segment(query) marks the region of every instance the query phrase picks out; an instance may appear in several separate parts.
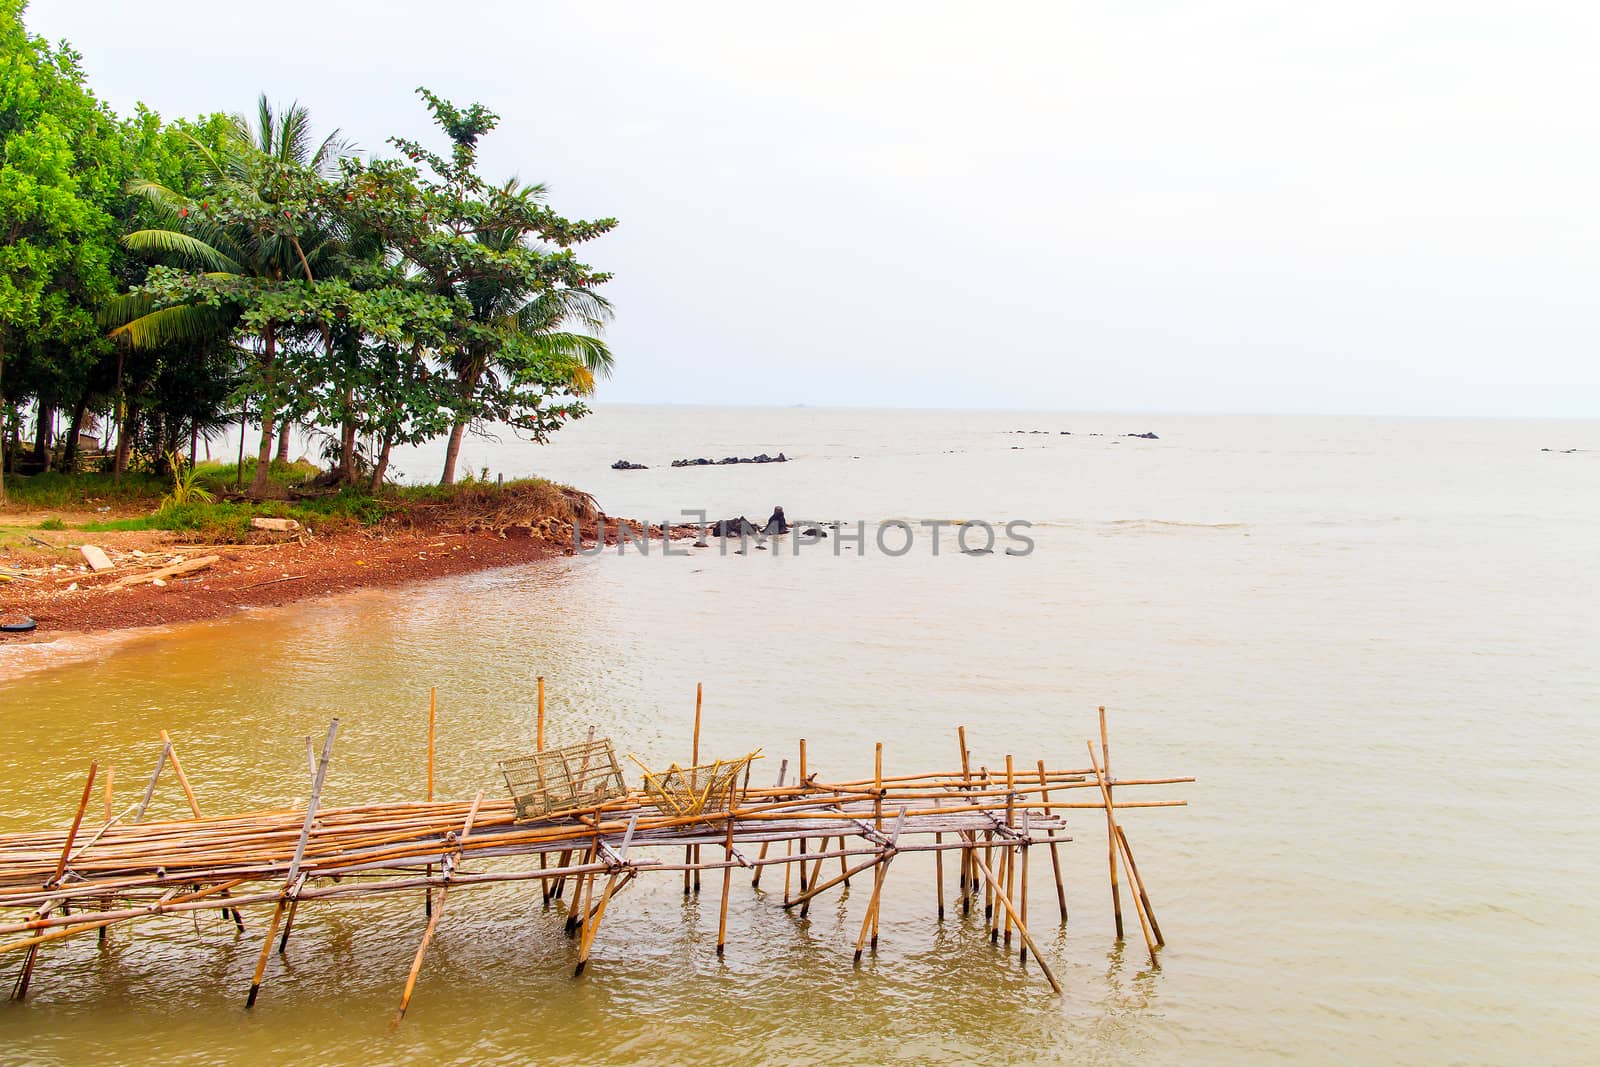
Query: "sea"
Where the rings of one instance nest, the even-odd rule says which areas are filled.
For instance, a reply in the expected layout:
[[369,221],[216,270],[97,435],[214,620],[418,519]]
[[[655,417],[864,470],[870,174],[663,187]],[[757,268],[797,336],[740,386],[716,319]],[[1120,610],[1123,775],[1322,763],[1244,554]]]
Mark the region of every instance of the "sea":
[[[1068,810],[1061,852],[1069,915],[1062,923],[1047,864],[1034,867],[1028,923],[1064,988],[1055,996],[1034,964],[989,943],[981,916],[937,915],[933,861],[907,853],[886,878],[878,952],[851,963],[868,888],[828,894],[802,919],[779,908],[782,887],[734,877],[726,956],[715,956],[720,878],[686,899],[674,878],[641,878],[610,907],[584,977],[571,977],[575,946],[529,882],[451,894],[404,1024],[391,1023],[426,918],[418,897],[304,908],[252,1011],[243,1005],[268,915],[246,908],[246,936],[214,917],[168,918],[44,947],[25,1002],[0,1002],[0,1060],[7,1064],[264,1062],[371,1063],[1585,1064],[1600,1052],[1600,421],[635,406],[604,405],[542,446],[505,434],[468,439],[461,467],[477,478],[543,476],[590,491],[609,515],[673,522],[785,513],[829,536],[617,548],[188,624],[0,650],[0,832],[67,824],[91,758],[114,766],[118,805],[137,799],[168,730],[207,814],[303,805],[309,790],[305,740],[341,719],[324,804],[422,798],[430,693],[437,692],[437,795],[501,795],[496,760],[533,746],[537,677],[546,678],[552,741],[600,735],[654,767],[688,760],[697,684],[704,684],[702,754],[762,753],[760,781],[807,741],[809,765],[823,781],[870,777],[877,742],[888,774],[955,769],[959,725],[977,763],[1084,767],[1104,706],[1115,777],[1194,777],[1194,783],[1122,788],[1118,797],[1186,802],[1120,813],[1167,943],[1151,959],[1131,914],[1123,941],[1114,932],[1103,814]],[[396,457],[403,478],[437,477],[437,447]],[[672,466],[673,460],[781,454],[785,463]],[[181,817],[183,793],[164,780],[152,816]],[[16,953],[0,956],[0,994],[19,966]]]

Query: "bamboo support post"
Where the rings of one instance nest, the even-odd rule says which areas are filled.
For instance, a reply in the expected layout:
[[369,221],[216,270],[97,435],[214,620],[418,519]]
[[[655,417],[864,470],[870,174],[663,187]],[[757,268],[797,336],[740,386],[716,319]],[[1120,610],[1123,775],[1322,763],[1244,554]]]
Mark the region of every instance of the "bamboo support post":
[[[789,760],[785,757],[781,762],[778,777],[774,789],[777,790],[783,787]],[[759,862],[755,867],[751,884],[753,889],[758,888],[763,867]],[[760,850],[759,859],[763,861],[767,858],[770,842],[764,841]]]
[[[400,1006],[392,1025],[398,1025],[405,1015],[414,992],[425,955],[443,913],[449,890],[448,878],[452,868],[451,861],[447,857],[445,870],[446,884],[441,887],[437,906],[429,918],[411,966],[403,992]],[[462,830],[457,838],[453,856],[459,857],[470,835],[485,793],[481,789],[476,795]]]
[[[578,960],[574,972],[574,977],[581,976],[587,965],[598,928],[608,905],[618,887],[632,877],[634,871],[630,868],[624,873],[619,870],[611,872],[600,902],[592,913],[586,913]],[[639,818],[636,812],[630,820],[617,856],[618,863],[625,865]]]
[[[1061,921],[1064,925],[1068,920],[1068,909],[1055,829],[1047,829],[1046,833],[1057,895]],[[1044,760],[1040,759],[1038,765],[1041,799],[1048,812],[1049,796],[1045,764]]]
[[[1110,795],[1110,785],[1099,764],[1095,763],[1096,776],[1106,803],[1106,811],[1108,823],[1108,834],[1112,848],[1113,865],[1112,874],[1115,879],[1116,869],[1115,864],[1118,857],[1119,828],[1116,823]],[[1156,947],[1143,905],[1137,893],[1133,897],[1136,914],[1153,963],[1158,963],[1156,955]],[[1094,748],[1092,740],[1088,745],[1091,762],[1094,763]]]
[[164,741],[162,750],[155,767],[152,772],[135,817],[135,822],[142,822],[153,794],[162,769],[171,752],[171,745],[169,741]]
[[[703,699],[703,683],[697,681],[695,713],[692,740],[691,767],[699,767],[699,757]],[[684,895],[689,896],[692,890],[698,892],[699,886],[698,877],[686,866],[684,873]],[[685,846],[685,865],[699,861],[696,846]],[[691,780],[691,789],[697,788],[697,771]]]
[[[92,796],[98,765],[97,761],[91,761],[88,774],[81,799],[52,876],[45,882],[46,888],[59,884],[66,870],[73,844]],[[25,999],[35,967],[39,945],[35,944],[29,947],[12,993],[12,1000],[19,1001]],[[34,913],[36,919],[43,919],[52,906],[47,904]]]
[[[1015,790],[1016,786],[1012,754],[1007,754],[1005,758],[1006,772],[1006,803],[1005,816],[1007,829],[1015,831]],[[1007,899],[1015,900],[1016,867],[1020,845],[1007,850],[1005,857],[1005,871],[1004,882]],[[1003,939],[1005,947],[1009,949],[1011,942],[1011,920],[1009,910],[1003,924]]]
[[1116,938],[1120,941],[1125,937],[1117,869],[1118,858],[1115,837],[1115,820],[1112,810],[1111,771],[1105,706],[1098,708],[1105,783],[1102,791],[1106,799],[1109,874],[1114,916]]
[[[435,763],[437,687],[430,687],[430,699],[428,717],[426,777],[426,801],[432,803],[434,796],[434,781]],[[431,886],[424,890],[424,915],[430,918],[433,913],[433,894]],[[433,866],[429,865],[428,872],[431,876]]]
[[[1028,914],[1028,884],[1029,850],[1031,838],[1030,831],[1030,816],[1028,810],[1023,810],[1022,817],[1021,841],[1018,846],[1020,867],[1021,865],[1018,928],[1026,925]],[[1027,958],[1027,947],[1025,943],[1019,947],[1019,962],[1025,963]]]
[[728,790],[726,828],[726,834],[724,844],[724,859],[730,862],[723,869],[723,880],[720,904],[718,934],[716,954],[720,960],[724,955],[726,940],[728,910],[732,873],[733,845],[735,828],[734,801],[733,796],[734,788],[731,782]]
[[[1038,949],[1024,923],[1018,923],[1019,934],[1024,944],[1032,950],[1036,961],[1052,988],[1058,995],[1062,993],[1062,987],[1051,969]],[[987,865],[974,851],[973,855],[977,867],[986,882],[993,885],[996,879]],[[999,898],[1003,907],[1010,909],[1010,902],[1001,895]]]
[[200,818],[200,810],[194,792],[181,764],[175,747],[170,741],[167,731],[163,730],[161,734],[162,741],[168,746],[167,751],[175,774],[185,795],[189,806],[196,818]]
[[545,688],[545,679],[543,675],[537,677],[537,713],[536,736],[536,751],[540,752],[544,751],[546,711]]
[[1126,867],[1130,876],[1130,880],[1143,906],[1158,947],[1164,946],[1165,942],[1129,844],[1122,826],[1118,824],[1117,835]]

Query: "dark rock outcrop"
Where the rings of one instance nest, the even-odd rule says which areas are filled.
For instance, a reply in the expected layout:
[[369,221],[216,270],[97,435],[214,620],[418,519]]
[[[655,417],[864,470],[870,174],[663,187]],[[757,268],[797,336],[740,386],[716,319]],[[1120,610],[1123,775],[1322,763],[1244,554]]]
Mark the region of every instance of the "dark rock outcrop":
[[780,463],[789,461],[784,453],[780,452],[776,457],[763,453],[753,457],[740,457],[734,456],[726,457],[720,460],[712,460],[704,457],[692,459],[680,459],[672,461],[671,467],[687,467],[694,466]]
[[1153,440],[1159,440],[1158,435],[1152,432],[1146,432],[1142,433],[1130,433],[1125,435],[1126,437]]
[[759,532],[758,528],[742,515],[734,518],[721,520],[707,525],[707,536],[728,537],[737,537],[750,536]]
[[633,463],[625,459],[620,459],[611,465],[611,468],[615,470],[642,470],[649,469],[646,465]]

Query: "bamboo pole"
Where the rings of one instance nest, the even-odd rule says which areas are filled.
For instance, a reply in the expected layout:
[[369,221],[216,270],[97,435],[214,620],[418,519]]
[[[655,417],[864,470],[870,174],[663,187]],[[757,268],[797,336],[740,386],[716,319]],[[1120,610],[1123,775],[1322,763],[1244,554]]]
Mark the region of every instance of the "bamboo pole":
[[[777,781],[774,789],[781,789],[784,783],[788,764],[788,759],[784,758],[781,762]],[[752,888],[758,888],[763,867],[757,864],[752,877]],[[759,858],[764,861],[767,856],[770,842],[763,842]]]
[[[436,741],[436,709],[437,687],[430,687],[430,699],[428,717],[426,778],[426,801],[432,804],[434,797],[435,749]],[[431,917],[433,913],[433,896],[431,887],[424,892],[424,916]],[[430,876],[432,869],[431,864],[428,869]]]
[[[1038,949],[1024,923],[1018,923],[1019,934],[1025,945],[1032,949],[1034,956],[1051,987],[1058,995],[1062,993],[1062,987],[1051,969]],[[979,871],[990,885],[994,885],[995,879],[989,868],[974,850],[973,855]],[[999,895],[1002,906],[1009,909],[1012,905],[1003,895]]]
[[114,764],[107,764],[104,786],[104,804],[108,824],[114,817],[113,788],[115,769]]
[[66,869],[73,842],[80,827],[92,794],[98,766],[97,761],[91,761],[81,800],[68,833],[54,872],[47,881],[47,887],[59,883]]
[[[190,809],[195,819],[202,819],[202,814],[192,787],[183,769],[175,746],[169,738],[167,731],[163,730],[161,734],[165,753],[170,762],[183,790]],[[237,931],[242,934],[245,930],[242,914],[238,910],[225,907],[221,911],[224,918],[232,917]],[[285,941],[288,936],[285,930]],[[222,896],[228,896],[225,891]]]
[[[1005,821],[1008,829],[1015,830],[1015,810],[1016,784],[1014,771],[1013,756],[1008,753],[1005,758],[1007,794],[1006,798]],[[1005,873],[1004,878],[1005,892],[1008,899],[1015,900],[1015,891],[1017,857],[1018,848],[1014,847],[1007,850],[1005,854]],[[1003,938],[1005,947],[1009,949],[1011,942],[1011,925],[1009,910],[1003,924]]]
[[1117,826],[1117,837],[1122,850],[1123,859],[1133,885],[1143,906],[1158,947],[1164,946],[1165,942],[1147,893],[1122,826]]
[[[634,875],[634,868],[628,868],[625,874],[619,869],[610,874],[601,900],[592,913],[586,913],[580,945],[579,958],[574,971],[574,977],[581,976],[590,957],[595,937],[608,905],[619,885],[619,876],[623,885]],[[625,866],[639,817],[637,813],[631,819],[617,854],[617,862]]]
[[[733,868],[731,864],[723,868],[723,883],[720,903],[718,937],[716,949],[716,954],[719,959],[723,958],[726,940],[728,909]],[[732,861],[735,825],[733,787],[730,781],[727,802],[726,836],[724,844],[724,855],[726,860]]]
[[164,741],[163,748],[149,780],[135,818],[135,822],[142,822],[144,816],[151,800],[162,769],[171,752],[171,745],[169,741]]
[[431,803],[434,797],[434,781],[436,730],[436,707],[437,687],[431,687],[430,692],[430,700],[428,718],[427,751],[426,800]]
[[[1022,840],[1018,846],[1021,867],[1019,909],[1019,927],[1026,925],[1028,914],[1028,862],[1031,837],[1030,832],[1030,813],[1025,809],[1022,814]],[[1019,949],[1019,962],[1026,964],[1027,954],[1027,946],[1024,942]]]
[[[691,769],[699,766],[699,758],[703,697],[703,682],[697,682],[695,712],[692,740]],[[692,889],[699,890],[698,882],[692,882],[692,871],[685,869],[684,874],[684,896],[690,895]],[[685,846],[685,863],[689,864],[699,860],[694,845]],[[691,771],[691,789],[697,791],[698,771]]]
[[[411,966],[403,992],[401,1003],[392,1025],[396,1026],[403,1020],[414,992],[425,954],[441,918],[449,890],[448,879],[453,867],[447,867],[445,873],[447,884],[441,887],[437,906],[429,918]],[[462,830],[457,840],[456,854],[459,855],[471,833],[484,793],[481,789],[476,795]]]
[[164,743],[169,746],[167,750],[174,772],[186,797],[190,808],[196,818],[200,818],[200,811],[191,785],[183,769],[175,747],[170,741],[167,731],[161,730],[161,738]]
[[[74,841],[92,795],[97,769],[97,761],[91,761],[81,800],[57,862],[54,873],[46,883],[47,888],[59,883],[66,869]],[[12,1000],[21,1001],[25,999],[35,967],[39,947],[36,943],[29,947],[12,994]],[[34,913],[37,919],[44,918],[53,905],[49,903]]]
[[[1047,829],[1046,834],[1049,841],[1049,849],[1057,894],[1061,921],[1064,925],[1068,920],[1068,909],[1055,829]],[[1040,793],[1044,805],[1049,805],[1049,793],[1046,783],[1046,771],[1044,762],[1041,758],[1038,762],[1038,770],[1040,782]]]
[[280,899],[276,905],[258,959],[245,1005],[247,1009],[252,1008],[257,999],[270,955],[272,943],[285,910],[285,900]]
[[[1119,828],[1116,824],[1110,797],[1110,786],[1108,780],[1100,771],[1100,767],[1096,765],[1097,776],[1107,803],[1108,834],[1113,850],[1113,860],[1116,860]],[[1156,947],[1142,903],[1136,893],[1133,898],[1137,917],[1153,963],[1159,965],[1156,955]],[[1092,740],[1088,745],[1091,761],[1095,758]],[[1112,870],[1115,877],[1115,865]]]
[[[1125,938],[1117,871],[1117,848],[1115,840],[1115,821],[1111,806],[1113,802],[1110,787],[1111,770],[1105,707],[1101,705],[1098,709],[1101,740],[1101,750],[1105,760],[1104,769],[1105,783],[1101,786],[1107,808],[1108,858],[1110,885],[1113,905],[1116,940]],[[1101,775],[1097,764],[1096,772],[1097,778]],[[1091,745],[1091,759],[1093,754]]]
[[537,679],[537,715],[536,738],[536,751],[543,752],[545,745],[545,730],[546,712],[545,689],[545,677],[541,675]]

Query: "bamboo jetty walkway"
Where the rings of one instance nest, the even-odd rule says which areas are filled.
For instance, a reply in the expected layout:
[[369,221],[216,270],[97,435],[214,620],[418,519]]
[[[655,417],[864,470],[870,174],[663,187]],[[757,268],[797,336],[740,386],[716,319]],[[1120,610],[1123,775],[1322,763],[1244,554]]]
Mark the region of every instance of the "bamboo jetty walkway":
[[[1031,849],[1046,848],[1061,922],[1069,917],[1062,850],[1067,810],[1103,811],[1108,877],[1116,938],[1122,940],[1124,885],[1152,961],[1165,941],[1118,813],[1127,808],[1184,806],[1184,799],[1128,799],[1123,789],[1191,783],[1190,777],[1113,779],[1104,709],[1100,709],[1100,746],[1087,742],[1088,766],[1051,769],[1043,759],[977,766],[960,727],[950,769],[885,777],[882,744],[877,744],[872,778],[819,782],[800,739],[795,776],[784,758],[771,787],[749,785],[755,753],[738,760],[699,763],[701,694],[698,690],[691,766],[645,776],[644,789],[629,788],[604,741],[568,747],[585,753],[564,807],[545,796],[548,813],[528,810],[528,797],[433,799],[435,702],[429,708],[427,799],[423,801],[320,807],[340,721],[332,721],[318,757],[307,738],[311,786],[307,808],[204,816],[170,737],[163,731],[160,755],[138,801],[114,813],[112,769],[91,762],[75,816],[66,829],[0,834],[0,961],[20,959],[11,996],[25,998],[44,945],[94,932],[103,944],[110,929],[159,917],[218,911],[238,935],[263,937],[244,1004],[256,1004],[275,949],[285,955],[302,904],[422,892],[425,920],[395,1020],[407,1011],[430,943],[452,893],[489,885],[532,882],[576,943],[574,975],[583,975],[611,901],[643,875],[681,875],[684,895],[699,893],[702,875],[722,874],[717,956],[727,949],[728,907],[735,870],[745,872],[757,890],[769,867],[783,867],[782,912],[803,917],[817,897],[862,878],[872,885],[854,944],[854,963],[877,950],[880,906],[891,865],[901,853],[932,853],[936,885],[927,889],[942,922],[948,904],[968,916],[981,907],[990,941],[1034,963],[1057,995],[1063,987],[1032,935],[1028,910]],[[169,765],[193,814],[188,820],[142,821],[163,771]],[[540,678],[537,752],[547,768],[561,753],[544,745],[544,684]],[[104,790],[104,820],[89,820],[98,776]],[[266,926],[247,931],[244,908],[259,909]]]

